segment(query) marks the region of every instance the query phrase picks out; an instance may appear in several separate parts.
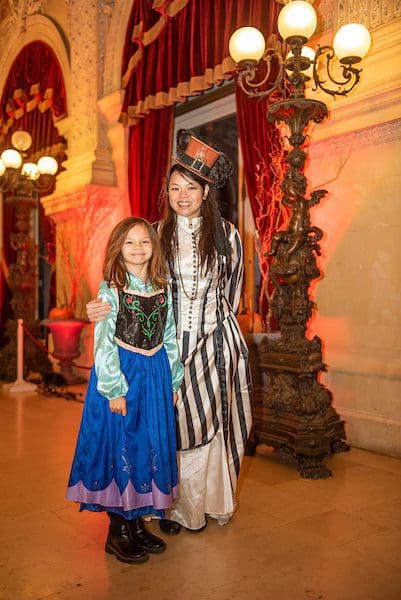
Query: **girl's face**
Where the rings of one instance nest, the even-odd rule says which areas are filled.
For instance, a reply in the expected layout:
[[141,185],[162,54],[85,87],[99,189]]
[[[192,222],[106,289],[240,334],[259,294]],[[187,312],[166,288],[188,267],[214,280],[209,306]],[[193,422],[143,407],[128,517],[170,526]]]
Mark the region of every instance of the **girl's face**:
[[168,189],[169,202],[171,207],[177,215],[186,217],[190,220],[200,216],[200,209],[205,195],[205,198],[210,188],[207,184],[203,190],[202,186],[198,183],[186,176],[184,177],[180,172],[174,171],[169,180]]
[[146,227],[140,223],[132,227],[128,232],[125,240],[121,249],[121,252],[127,271],[137,274],[139,268],[140,269],[150,261],[153,251],[151,239]]

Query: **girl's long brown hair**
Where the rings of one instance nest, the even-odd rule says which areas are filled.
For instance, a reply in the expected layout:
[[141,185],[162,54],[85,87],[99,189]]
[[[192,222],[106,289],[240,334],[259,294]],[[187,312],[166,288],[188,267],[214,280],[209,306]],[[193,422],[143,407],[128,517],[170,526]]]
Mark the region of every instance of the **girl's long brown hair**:
[[[220,213],[213,188],[210,187],[208,195],[206,199],[202,201],[200,213],[203,218],[201,228],[199,243],[199,248],[202,268],[207,272],[213,268],[216,258],[216,252],[222,256],[229,256],[231,253],[231,246],[225,235],[221,221]],[[169,262],[173,262],[175,250],[174,244],[176,221],[176,215],[169,203],[167,188],[164,199],[163,216],[160,229],[160,241],[163,254]],[[169,171],[167,185],[173,173],[177,172],[187,179],[194,181],[200,185],[203,193],[207,182],[178,164],[174,164]]]
[[158,289],[166,287],[167,283],[167,265],[162,253],[158,236],[153,226],[145,219],[138,217],[128,217],[116,225],[113,230],[108,241],[103,269],[103,274],[104,278],[109,284],[113,283],[121,291],[128,283],[128,273],[121,252],[122,247],[131,228],[137,225],[141,225],[145,227],[148,233],[152,246],[152,256],[149,262],[148,276],[153,289]]

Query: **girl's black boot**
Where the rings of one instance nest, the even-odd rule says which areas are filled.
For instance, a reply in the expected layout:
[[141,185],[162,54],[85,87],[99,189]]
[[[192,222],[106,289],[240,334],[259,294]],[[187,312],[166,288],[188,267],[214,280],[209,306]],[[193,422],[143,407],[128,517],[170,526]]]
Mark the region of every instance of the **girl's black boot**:
[[166,549],[166,545],[165,541],[149,532],[142,518],[141,517],[136,519],[128,521],[131,542],[139,546],[149,553],[154,554],[163,553]]
[[110,519],[110,522],[108,534],[105,545],[105,551],[109,554],[114,554],[119,561],[127,563],[145,563],[149,558],[149,554],[143,547],[131,540],[129,529],[129,522],[119,515],[112,513],[107,513]]

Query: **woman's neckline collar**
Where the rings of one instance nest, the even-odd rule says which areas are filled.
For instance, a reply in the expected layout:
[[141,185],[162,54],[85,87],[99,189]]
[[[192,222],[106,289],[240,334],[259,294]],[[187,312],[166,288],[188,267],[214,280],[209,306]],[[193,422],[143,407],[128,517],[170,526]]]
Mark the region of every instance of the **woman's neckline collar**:
[[180,226],[187,228],[185,229],[195,230],[201,226],[202,220],[202,216],[192,218],[191,220],[187,217],[186,216],[176,215],[177,224]]

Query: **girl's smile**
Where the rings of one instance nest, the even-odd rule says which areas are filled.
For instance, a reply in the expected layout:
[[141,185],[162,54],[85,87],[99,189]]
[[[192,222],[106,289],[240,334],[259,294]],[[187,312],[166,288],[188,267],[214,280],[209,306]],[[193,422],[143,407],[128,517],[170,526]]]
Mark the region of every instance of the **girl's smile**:
[[153,250],[151,240],[145,226],[141,224],[136,224],[129,230],[123,245],[121,249],[121,253],[126,267],[129,272],[141,277],[144,275],[144,267],[147,271],[148,264],[152,256]]

